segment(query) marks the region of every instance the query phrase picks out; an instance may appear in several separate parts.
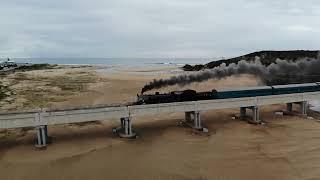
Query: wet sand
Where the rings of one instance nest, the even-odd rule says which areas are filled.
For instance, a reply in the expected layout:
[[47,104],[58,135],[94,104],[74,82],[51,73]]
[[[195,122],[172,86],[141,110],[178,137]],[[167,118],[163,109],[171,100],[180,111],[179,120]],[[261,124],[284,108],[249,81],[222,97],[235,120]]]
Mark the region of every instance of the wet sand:
[[[32,145],[34,140],[35,130],[12,130],[0,135],[0,179],[10,179],[15,180],[26,179],[44,179],[49,180],[64,179],[68,180],[89,179],[189,179],[255,179],[304,180],[319,179],[320,175],[320,142],[320,126],[319,122],[296,116],[277,116],[272,112],[286,108],[282,105],[262,107],[261,117],[267,124],[263,126],[257,126],[238,120],[233,120],[232,115],[240,113],[238,109],[232,109],[203,112],[202,119],[211,132],[207,135],[199,134],[189,128],[181,126],[177,123],[185,117],[182,113],[143,117],[133,119],[133,127],[139,134],[139,138],[135,140],[120,139],[112,134],[112,128],[119,125],[119,121],[115,119],[86,125],[62,125],[49,127],[49,133],[53,138],[53,143],[44,151],[35,150]],[[135,99],[135,95],[145,83],[159,75],[144,75],[144,73],[135,73],[133,69],[132,72],[118,72],[111,74],[99,74],[99,82],[91,84],[89,90],[72,96],[67,102],[60,102],[53,104],[58,107],[123,102]],[[200,84],[193,84],[185,88],[192,88],[200,90],[210,88],[241,86],[252,86],[259,84],[259,80],[249,76],[233,77],[218,81],[211,81]],[[170,89],[179,89],[179,87],[173,87]],[[164,73],[161,77],[169,76]],[[169,88],[161,90],[166,92]]]

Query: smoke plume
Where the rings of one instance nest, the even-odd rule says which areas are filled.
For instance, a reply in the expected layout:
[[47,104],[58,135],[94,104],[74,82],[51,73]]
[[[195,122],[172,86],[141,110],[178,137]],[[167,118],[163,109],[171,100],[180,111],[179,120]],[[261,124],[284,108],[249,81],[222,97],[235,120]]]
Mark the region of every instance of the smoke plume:
[[240,61],[236,64],[233,63],[226,66],[226,64],[222,64],[218,67],[212,69],[194,73],[176,76],[171,77],[167,79],[161,79],[157,80],[155,79],[147,84],[142,88],[141,93],[155,89],[176,85],[183,86],[196,82],[201,82],[206,81],[210,79],[216,79],[218,80],[230,76],[234,75],[249,74],[258,76],[265,84],[270,85],[282,84],[297,83],[306,83],[311,82],[320,81],[320,58],[314,59],[307,59],[307,58],[294,61],[283,60],[277,59],[275,63],[273,63],[268,66],[263,65],[258,58],[253,62],[248,62],[244,60]]

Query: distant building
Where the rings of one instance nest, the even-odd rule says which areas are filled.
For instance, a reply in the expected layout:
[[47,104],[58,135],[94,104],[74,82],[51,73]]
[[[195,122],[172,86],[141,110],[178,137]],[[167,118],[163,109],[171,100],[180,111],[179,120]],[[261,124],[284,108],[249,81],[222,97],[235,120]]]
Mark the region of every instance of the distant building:
[[11,60],[9,58],[6,60],[0,60],[0,69],[13,67],[17,67],[17,65],[15,61]]

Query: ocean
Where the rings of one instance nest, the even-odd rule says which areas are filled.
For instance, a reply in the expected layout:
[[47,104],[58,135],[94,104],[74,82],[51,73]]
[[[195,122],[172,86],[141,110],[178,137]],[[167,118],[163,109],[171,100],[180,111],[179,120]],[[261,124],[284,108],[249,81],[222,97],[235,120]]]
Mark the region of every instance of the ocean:
[[56,64],[66,64],[89,65],[100,65],[121,66],[144,66],[161,65],[165,65],[182,66],[186,64],[191,64],[191,65],[207,63],[217,59],[218,58],[16,58],[12,60],[14,60],[19,63],[32,63],[37,64],[41,63]]

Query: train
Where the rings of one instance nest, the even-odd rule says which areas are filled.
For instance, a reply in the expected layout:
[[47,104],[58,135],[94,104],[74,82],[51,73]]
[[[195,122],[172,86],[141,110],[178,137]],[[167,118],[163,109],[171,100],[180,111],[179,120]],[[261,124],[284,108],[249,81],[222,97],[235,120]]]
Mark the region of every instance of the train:
[[320,82],[313,83],[298,84],[280,85],[268,86],[250,87],[242,88],[227,90],[229,89],[224,89],[218,90],[214,89],[210,91],[200,92],[193,90],[189,89],[181,91],[174,91],[167,93],[161,93],[157,92],[154,94],[145,94],[137,95],[137,100],[135,103],[136,105],[149,104],[169,103],[176,102],[194,101],[205,100],[222,99],[237,98],[250,97],[263,96],[276,95],[297,93],[312,92],[320,91]]

